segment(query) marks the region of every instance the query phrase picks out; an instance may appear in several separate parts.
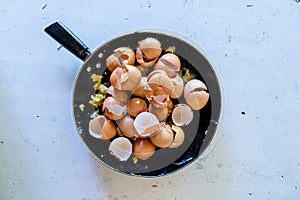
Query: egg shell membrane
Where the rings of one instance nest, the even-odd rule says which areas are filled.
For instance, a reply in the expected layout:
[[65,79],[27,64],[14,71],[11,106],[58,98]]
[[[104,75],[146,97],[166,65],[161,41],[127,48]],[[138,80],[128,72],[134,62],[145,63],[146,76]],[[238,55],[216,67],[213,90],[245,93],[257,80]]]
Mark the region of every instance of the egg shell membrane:
[[179,104],[177,105],[176,105],[172,112],[172,120],[175,125],[180,126],[185,126],[189,124],[193,119],[193,112],[191,108],[188,105],[184,104]]
[[93,118],[95,119],[90,120],[89,125],[89,133],[94,137],[99,139],[103,137],[101,122],[100,124],[99,121],[97,118]]
[[148,137],[153,134],[160,128],[159,121],[155,115],[151,113],[147,112],[143,112],[136,116],[134,123],[134,126],[138,133],[141,137]]
[[150,104],[151,104],[157,107],[163,108],[167,107],[168,103],[167,101],[168,101],[169,96],[164,94],[156,96],[151,96],[150,99]]
[[127,109],[125,104],[123,104],[112,97],[107,97],[104,102],[103,105],[102,110],[106,111],[105,112],[105,113],[109,119],[116,120],[121,119],[126,113]]
[[118,159],[121,161],[126,161],[130,156],[132,152],[132,145],[128,138],[123,137],[119,137],[117,138],[116,138],[110,143],[109,148],[109,152],[113,155]]

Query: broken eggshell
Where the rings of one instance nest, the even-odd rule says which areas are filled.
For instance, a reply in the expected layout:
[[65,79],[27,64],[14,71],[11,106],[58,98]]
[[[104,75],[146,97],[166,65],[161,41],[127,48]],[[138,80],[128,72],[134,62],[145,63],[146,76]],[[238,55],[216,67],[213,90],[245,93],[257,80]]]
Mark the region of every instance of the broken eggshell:
[[119,137],[117,138],[116,138],[110,143],[109,148],[109,152],[119,160],[122,161],[127,161],[130,156],[132,152],[132,145],[128,138],[124,137]]
[[102,110],[106,113],[105,114],[109,119],[114,120],[118,120],[122,118],[126,113],[127,109],[126,108],[126,104],[123,103],[117,100],[113,97],[108,97],[104,99],[103,106]]
[[134,119],[127,115],[125,116],[120,120],[118,124],[118,128],[121,130],[121,134],[125,136],[135,140],[137,137],[138,139],[138,135],[134,127]]
[[174,135],[172,130],[170,126],[171,125],[165,124],[167,123],[162,123],[160,128],[157,132],[157,133],[150,137],[151,142],[156,146],[161,148],[165,148],[169,146],[173,141],[173,137]]
[[139,84],[141,80],[142,76],[141,72],[135,67],[131,65],[123,65],[123,67],[119,67],[115,69],[112,73],[110,77],[110,82],[113,87],[119,90],[124,90],[131,91],[135,89]]
[[106,91],[107,94],[109,94],[117,100],[123,103],[126,103],[128,100],[128,95],[126,91],[119,90],[115,88],[112,86],[110,86]]
[[159,121],[163,121],[164,120],[168,117],[168,113],[169,111],[167,105],[164,107],[157,107],[151,104],[149,106],[149,112],[155,115]]
[[152,156],[155,152],[155,145],[147,138],[138,138],[133,144],[133,152],[136,157],[140,159],[145,160]]
[[175,74],[177,75],[173,78],[171,80],[174,86],[174,90],[173,91],[170,95],[171,98],[178,99],[182,94],[184,90],[184,84],[183,80],[179,74]]
[[183,130],[179,127],[175,125],[172,125],[171,128],[172,129],[174,134],[174,138],[170,146],[168,147],[171,148],[176,148],[180,146],[184,141],[185,135]]
[[179,126],[183,126],[187,125],[192,121],[193,117],[193,112],[191,108],[188,105],[184,104],[176,104],[172,112],[172,120],[175,125]]
[[140,67],[149,68],[154,65],[158,58],[156,58],[152,60],[148,61],[149,60],[146,60],[141,51],[138,47],[136,50],[136,55],[137,61],[140,65]]
[[179,60],[178,56],[172,53],[166,53],[160,58],[154,66],[154,70],[162,70],[166,72],[168,76],[172,78],[176,76],[176,73],[180,71],[181,65],[180,58]]
[[124,64],[134,65],[135,61],[135,54],[133,50],[131,48],[127,47],[120,47],[116,49],[115,49],[113,54],[109,56],[106,60],[106,64],[107,68],[111,71],[113,71],[117,68],[122,66]]
[[205,84],[201,81],[196,79],[192,79],[186,83],[184,90],[184,97],[186,101],[187,104],[194,110],[199,110],[203,108],[207,103],[209,99],[209,94],[210,93],[206,92],[207,88]]
[[140,82],[139,84],[134,90],[132,94],[135,96],[142,97],[140,98],[145,98],[152,95],[153,91],[147,84],[147,77],[142,77]]
[[115,136],[117,132],[115,124],[110,120],[103,115],[101,115],[89,121],[89,132],[93,137],[105,140],[111,139],[111,138],[115,137]]
[[140,98],[133,98],[131,99],[130,99],[127,106],[128,114],[134,117],[136,117],[138,114],[147,110],[147,105],[146,101]]
[[159,121],[155,115],[151,113],[147,112],[143,112],[139,114],[138,114],[134,121],[134,127],[139,135],[142,137],[148,137],[155,133],[160,127]]
[[139,41],[138,46],[136,50],[136,57],[137,61],[141,66],[145,67],[149,67],[153,65],[156,62],[162,51],[161,46],[161,44],[157,39],[149,37],[141,41]]
[[174,91],[174,87],[173,83],[166,73],[165,71],[161,70],[155,70],[148,75],[147,79],[147,83],[151,89],[152,88],[154,91],[156,90],[160,87],[164,90],[165,94],[169,95]]

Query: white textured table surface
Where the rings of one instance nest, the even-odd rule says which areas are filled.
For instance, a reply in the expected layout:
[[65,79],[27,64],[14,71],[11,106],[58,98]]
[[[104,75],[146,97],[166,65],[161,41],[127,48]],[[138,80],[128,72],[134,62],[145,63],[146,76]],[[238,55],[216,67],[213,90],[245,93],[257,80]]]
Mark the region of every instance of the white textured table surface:
[[[203,1],[190,0],[160,1],[143,0],[137,1],[74,1],[60,0],[24,1],[0,1],[0,169],[0,200],[17,199],[60,199],[96,200],[105,199],[208,199],[212,200],[253,199],[272,199],[288,200],[300,198],[300,59],[299,53],[300,41],[300,4],[293,0]],[[163,28],[177,31],[192,39],[203,48],[216,65],[224,87],[226,102],[226,116],[221,136],[214,150],[203,160],[199,160],[178,173],[161,178],[145,179],[130,177],[113,172],[102,166],[88,153],[77,134],[72,121],[71,92],[73,81],[81,62],[62,47],[58,52],[59,45],[43,32],[43,28],[57,20],[62,21],[92,49],[117,34],[138,28],[151,27]]]

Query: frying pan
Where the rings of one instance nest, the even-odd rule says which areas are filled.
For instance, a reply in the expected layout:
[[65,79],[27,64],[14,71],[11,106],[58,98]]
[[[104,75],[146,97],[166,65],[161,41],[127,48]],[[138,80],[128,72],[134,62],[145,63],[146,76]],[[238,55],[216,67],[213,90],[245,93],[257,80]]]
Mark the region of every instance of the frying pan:
[[[201,49],[188,39],[179,34],[163,30],[146,30],[129,32],[116,37],[109,41],[104,43],[91,53],[88,47],[64,25],[58,21],[45,28],[45,32],[80,59],[84,62],[80,68],[75,79],[73,89],[73,118],[79,135],[89,151],[104,165],[113,170],[128,175],[147,177],[155,177],[167,175],[177,171],[183,168],[199,158],[204,158],[215,144],[220,133],[223,115],[223,100],[222,91],[219,79],[210,60],[205,55]],[[194,117],[191,123],[183,129],[185,133],[185,139],[183,144],[177,148],[169,148],[157,149],[154,155],[146,160],[138,160],[138,162],[134,162],[133,155],[126,161],[120,161],[110,154],[109,149],[110,140],[102,140],[92,137],[89,133],[89,122],[92,118],[96,108],[88,103],[92,95],[96,94],[90,77],[93,74],[103,75],[105,82],[110,83],[107,74],[111,73],[106,67],[106,58],[113,53],[114,49],[121,47],[129,47],[134,50],[139,42],[148,37],[157,38],[161,43],[163,51],[170,47],[175,47],[175,54],[180,58],[182,69],[186,68],[194,75],[196,79],[200,80],[206,84],[210,97],[208,102],[205,107],[198,111],[194,111]],[[80,105],[85,105],[84,110],[81,109]]]

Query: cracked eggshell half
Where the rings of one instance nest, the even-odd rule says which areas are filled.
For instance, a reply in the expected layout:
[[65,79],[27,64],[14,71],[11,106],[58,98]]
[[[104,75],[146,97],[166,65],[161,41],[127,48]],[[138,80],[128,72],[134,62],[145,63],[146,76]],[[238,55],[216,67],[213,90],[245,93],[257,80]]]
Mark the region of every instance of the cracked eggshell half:
[[154,66],[154,70],[162,70],[166,72],[169,77],[173,78],[177,75],[175,74],[180,71],[181,65],[180,58],[179,60],[178,56],[172,53],[167,53],[163,55]]
[[148,75],[147,79],[147,83],[151,89],[152,88],[154,91],[156,90],[160,88],[161,88],[164,90],[165,94],[169,95],[174,91],[174,87],[173,83],[166,73],[162,70],[155,70]]
[[147,138],[138,138],[133,144],[133,152],[136,157],[140,159],[145,160],[152,156],[155,152],[155,145]]
[[140,98],[134,98],[130,99],[127,106],[128,114],[134,117],[136,117],[139,113],[144,112],[147,110],[147,105],[146,101]]
[[180,146],[184,141],[185,135],[183,130],[179,127],[175,125],[172,125],[171,127],[173,131],[174,135],[174,138],[170,146],[168,147],[171,148],[176,148]]
[[151,142],[156,146],[161,148],[165,148],[169,146],[173,141],[173,139],[174,135],[172,130],[170,126],[171,125],[165,124],[167,123],[163,123],[162,122],[161,127],[157,132],[157,133],[150,137]]
[[138,114],[134,121],[134,126],[138,134],[142,137],[148,137],[154,134],[160,127],[159,121],[155,115],[151,113],[147,112],[143,112],[139,114]]
[[192,121],[193,117],[193,112],[191,108],[188,105],[184,104],[176,104],[172,112],[172,120],[175,125],[179,126],[183,126],[187,125]]
[[124,64],[134,65],[135,61],[135,54],[133,50],[131,48],[127,47],[120,47],[116,49],[115,49],[113,54],[109,56],[106,60],[106,65],[108,69],[112,72],[113,71],[117,68],[122,66]]
[[156,62],[162,51],[161,46],[161,44],[157,39],[149,37],[147,38],[138,42],[138,46],[136,50],[136,58],[138,63],[143,67],[149,67],[153,65]]
[[179,99],[177,98],[181,97],[182,94],[184,90],[184,82],[180,75],[179,74],[175,74],[177,75],[173,78],[171,80],[174,86],[174,90],[173,91],[170,95],[170,97],[174,99]]
[[112,97],[108,97],[104,99],[103,106],[102,110],[106,113],[105,114],[109,119],[114,120],[118,120],[122,118],[126,113],[127,109],[126,108],[126,104],[124,104]]
[[130,156],[132,152],[132,145],[128,138],[124,137],[119,137],[117,138],[116,138],[110,143],[109,148],[109,152],[119,160],[122,161],[127,161]]
[[127,115],[121,119],[118,124],[118,128],[121,130],[121,134],[134,140],[139,137],[134,127],[134,119],[132,118],[128,115]]
[[129,65],[124,65],[121,69],[121,67],[116,68],[112,73],[110,77],[110,82],[113,87],[119,90],[124,90],[131,91],[135,89],[139,84],[141,80],[142,76],[141,72],[135,66]]
[[128,93],[126,91],[122,91],[117,89],[112,86],[111,86],[107,89],[106,93],[109,94],[117,100],[123,103],[126,103],[128,100]]
[[144,98],[146,98],[152,95],[153,94],[153,90],[147,85],[147,77],[142,77],[140,82],[138,86],[135,89],[132,94],[139,97]]
[[110,120],[103,115],[101,115],[89,121],[89,132],[93,137],[101,139],[106,140],[113,138],[117,134],[117,130],[115,124]]
[[209,99],[209,93],[206,91],[207,89],[206,85],[201,81],[196,79],[194,79],[187,82],[184,89],[184,97],[187,104],[194,110],[199,110],[203,108],[207,103]]

